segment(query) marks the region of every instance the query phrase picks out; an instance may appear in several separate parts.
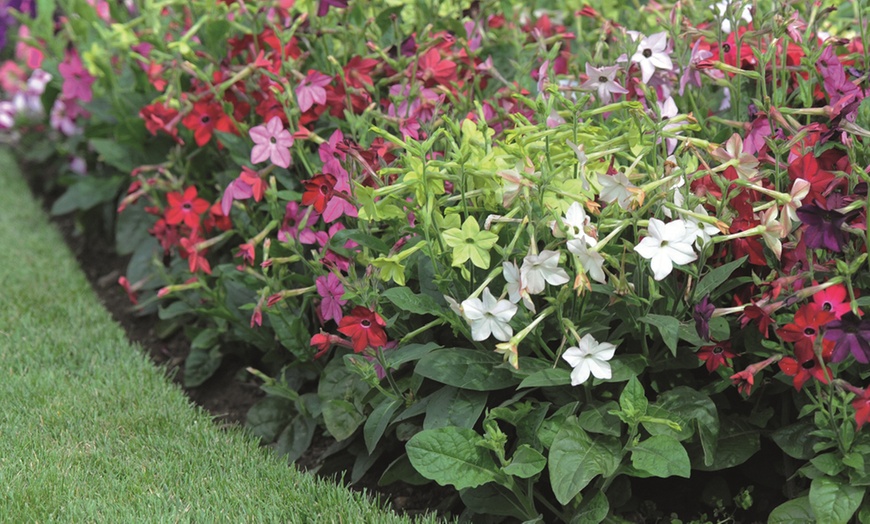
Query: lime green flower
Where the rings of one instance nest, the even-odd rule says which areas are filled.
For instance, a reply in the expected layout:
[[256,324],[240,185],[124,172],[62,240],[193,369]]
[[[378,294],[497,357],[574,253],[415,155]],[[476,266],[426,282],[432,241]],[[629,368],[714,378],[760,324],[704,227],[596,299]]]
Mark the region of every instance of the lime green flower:
[[490,257],[489,250],[494,246],[498,239],[497,235],[488,231],[481,231],[475,218],[469,216],[463,224],[461,229],[453,228],[444,231],[443,237],[448,246],[453,248],[453,266],[460,266],[470,259],[474,265],[482,269],[488,269],[490,264]]

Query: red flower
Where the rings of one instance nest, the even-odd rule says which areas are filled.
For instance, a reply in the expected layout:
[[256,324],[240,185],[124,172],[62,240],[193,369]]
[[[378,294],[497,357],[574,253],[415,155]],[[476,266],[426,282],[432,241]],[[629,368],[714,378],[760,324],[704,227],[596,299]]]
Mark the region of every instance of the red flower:
[[730,377],[731,383],[738,388],[738,392],[742,394],[750,395],[752,387],[754,386],[754,374],[748,368],[735,374]]
[[706,363],[707,370],[711,373],[715,371],[720,365],[724,365],[730,367],[728,360],[737,356],[731,349],[731,345],[729,341],[725,341],[713,345],[701,347],[697,354],[698,358]]
[[322,214],[327,204],[332,197],[336,180],[332,175],[325,174],[321,174],[308,181],[303,181],[306,190],[302,197],[302,205],[312,205],[317,212]]
[[[812,352],[796,351],[796,358],[786,357],[779,361],[778,364],[783,373],[793,378],[793,385],[798,392],[810,377],[814,377],[826,385],[829,381],[829,377],[833,376],[831,370],[821,364]],[[831,351],[833,348],[833,344],[825,340],[825,344]]]
[[752,320],[757,321],[760,333],[767,339],[769,336],[769,327],[776,324],[771,314],[779,306],[775,304],[764,304],[760,306],[754,303],[746,306],[740,318],[741,326],[743,329]]
[[164,131],[179,143],[183,145],[183,141],[177,136],[177,127],[179,112],[174,109],[159,103],[155,103],[144,107],[139,111],[139,117],[143,119],[147,130],[152,134],[156,136],[158,131]]
[[361,306],[357,306],[347,315],[340,320],[338,331],[343,334],[350,337],[352,341],[354,351],[358,353],[363,351],[368,347],[381,347],[387,343],[387,337],[384,330],[386,323],[380,315],[373,311]]
[[870,387],[867,387],[857,399],[852,402],[852,406],[856,411],[856,422],[859,429],[870,419]]
[[169,207],[166,211],[165,215],[166,223],[170,225],[178,225],[182,222],[192,229],[198,229],[200,224],[200,215],[209,209],[210,205],[205,199],[197,198],[197,190],[195,186],[190,186],[185,190],[183,195],[178,192],[170,192],[167,196],[167,200]]
[[347,85],[357,88],[364,88],[365,85],[373,86],[373,80],[370,75],[379,64],[378,60],[370,58],[363,58],[360,56],[354,56],[343,69]]
[[206,250],[199,250],[197,246],[201,239],[194,234],[189,238],[182,238],[180,241],[180,254],[182,258],[188,260],[190,273],[195,273],[200,270],[207,274],[211,274],[211,269],[209,263],[205,257]]
[[813,295],[813,302],[821,307],[822,311],[832,312],[838,320],[851,310],[850,302],[847,297],[847,288],[842,284],[838,284],[818,292]]
[[820,329],[820,327],[836,319],[834,313],[830,311],[824,311],[817,303],[809,303],[802,306],[795,314],[793,322],[786,325],[776,331],[782,340],[794,343],[797,352],[813,354],[813,346]]
[[118,284],[121,285],[127,294],[129,299],[134,305],[138,305],[138,299],[136,295],[136,290],[133,289],[129,281],[126,276],[121,276],[118,280]]
[[235,129],[229,117],[225,114],[221,105],[212,101],[200,101],[195,103],[193,108],[190,112],[186,114],[182,120],[182,124],[189,129],[194,132],[194,137],[198,146],[203,146],[210,140],[215,130],[222,132],[233,132]]
[[812,150],[789,164],[788,171],[789,176],[792,181],[801,178],[808,181],[811,185],[809,193],[807,197],[816,203],[824,206],[827,203],[823,193],[835,179],[833,173],[821,169],[817,160]]
[[437,84],[448,86],[452,82],[457,80],[456,72],[458,66],[453,62],[442,59],[440,53],[436,48],[432,48],[422,56],[420,58],[417,65],[417,78],[424,82],[425,87],[432,87]]

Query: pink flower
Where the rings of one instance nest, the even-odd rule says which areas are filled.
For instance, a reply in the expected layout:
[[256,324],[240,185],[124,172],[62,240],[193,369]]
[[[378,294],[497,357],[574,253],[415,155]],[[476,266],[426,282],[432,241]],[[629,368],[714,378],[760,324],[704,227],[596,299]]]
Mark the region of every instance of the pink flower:
[[321,315],[325,321],[332,319],[339,323],[343,317],[342,306],[347,303],[347,300],[343,300],[342,297],[345,291],[341,282],[333,272],[325,276],[318,277],[315,282],[318,293],[322,298],[320,309]]
[[324,88],[332,81],[332,77],[326,75],[315,70],[309,70],[307,75],[303,81],[296,87],[295,91],[299,107],[302,112],[306,112],[316,103],[323,106],[326,102],[326,91]]
[[[312,225],[316,224],[321,216],[309,206],[300,207],[298,202],[292,201],[286,205],[285,216],[283,222],[278,234],[278,239],[282,242],[289,242],[298,238],[301,243],[312,244],[316,242],[316,234],[311,228]],[[300,226],[303,227],[302,231],[299,230]]]
[[64,98],[71,100],[76,100],[86,103],[92,101],[92,85],[96,79],[84,68],[81,60],[77,54],[68,54],[66,60],[59,65],[58,69],[64,80],[62,88],[62,94]]
[[620,70],[619,66],[609,66],[597,68],[586,63],[586,73],[589,79],[580,86],[581,90],[597,92],[599,101],[603,104],[609,104],[612,100],[614,94],[625,94],[629,92],[617,83],[615,77]]
[[250,129],[249,135],[255,144],[251,152],[251,163],[259,163],[269,159],[274,165],[285,168],[289,167],[291,158],[289,148],[293,146],[294,140],[292,134],[284,128],[282,122],[279,117],[275,116],[265,125],[261,125]]

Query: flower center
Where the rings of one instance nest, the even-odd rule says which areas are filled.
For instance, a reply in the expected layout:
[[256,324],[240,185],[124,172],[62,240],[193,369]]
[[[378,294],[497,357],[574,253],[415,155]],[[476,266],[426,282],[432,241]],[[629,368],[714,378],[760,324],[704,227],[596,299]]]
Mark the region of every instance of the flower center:
[[277,142],[276,138],[273,136],[269,138],[271,144],[276,144]]
[[201,123],[206,124],[208,124],[210,121],[210,117],[207,115],[203,115],[201,118]]
[[813,368],[815,366],[815,362],[811,359],[801,364],[801,367],[808,370]]
[[651,49],[644,49],[642,53],[645,58],[649,58],[651,57],[653,53],[652,53]]
[[328,194],[330,190],[329,186],[325,184],[321,184],[323,185],[320,185],[319,190],[322,195],[328,195]]
[[473,238],[468,238],[464,241],[468,244],[473,244],[475,243],[475,239]]
[[607,77],[603,76],[600,76],[598,79],[599,82],[602,83],[607,83],[608,81]]
[[192,209],[192,204],[188,202],[186,202],[182,204],[182,209],[185,209],[183,210],[188,211]]
[[362,327],[368,329],[369,327],[370,329],[371,323],[369,320],[365,319],[363,320],[361,320],[360,324]]
[[823,305],[822,309],[825,311],[831,311],[833,308],[832,304],[829,302],[825,302]]
[[715,354],[720,354],[724,352],[724,348],[720,346],[715,346],[712,351]]
[[726,54],[730,52],[731,48],[730,44],[726,43],[724,45],[723,43],[722,49]]
[[808,336],[812,336],[815,335],[816,331],[814,328],[808,327],[804,329],[804,334]]

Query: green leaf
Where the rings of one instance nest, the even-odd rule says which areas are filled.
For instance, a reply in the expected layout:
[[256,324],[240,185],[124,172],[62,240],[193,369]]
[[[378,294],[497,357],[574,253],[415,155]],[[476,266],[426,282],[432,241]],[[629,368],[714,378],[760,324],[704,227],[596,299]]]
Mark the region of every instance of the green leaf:
[[533,387],[550,387],[570,385],[570,371],[562,368],[551,368],[549,367],[535,372],[526,377],[516,388],[519,389]]
[[294,417],[281,433],[277,441],[275,451],[281,456],[285,456],[288,462],[294,462],[301,457],[310,446],[312,442],[317,425],[313,419],[299,414]]
[[184,378],[184,385],[189,388],[198,386],[210,378],[219,367],[222,361],[222,355],[218,346],[213,348],[192,348],[185,361]]
[[441,316],[444,310],[430,296],[419,294],[414,294],[408,287],[394,287],[384,291],[382,295],[395,305],[401,311],[422,315],[427,314],[437,316]]
[[378,480],[378,486],[385,486],[400,481],[412,485],[417,486],[429,484],[430,480],[422,476],[411,464],[406,454],[403,454],[390,464]]
[[247,414],[247,424],[254,434],[269,442],[273,440],[287,423],[294,410],[294,404],[286,399],[279,397],[269,397],[267,396],[250,408]]
[[400,399],[385,399],[375,408],[365,421],[363,432],[364,440],[369,454],[372,454],[377,444],[380,440],[391,421],[392,417],[395,413],[403,404]]
[[598,524],[606,518],[610,508],[609,502],[604,492],[598,491],[592,496],[584,498],[570,522],[572,524]]
[[861,503],[864,496],[864,489],[843,483],[840,479],[829,477],[820,477],[812,481],[809,494],[809,502],[817,521],[829,524],[846,524],[857,510]]
[[680,321],[674,317],[654,314],[650,314],[638,319],[643,322],[655,326],[659,332],[663,341],[670,350],[673,355],[676,356],[680,332]]
[[89,145],[99,154],[98,160],[115,168],[126,175],[130,173],[135,168],[144,163],[142,154],[130,147],[119,144],[115,139],[101,138],[94,138],[89,141]]
[[696,302],[702,300],[704,296],[710,294],[730,277],[733,272],[738,268],[743,266],[747,258],[745,255],[739,259],[715,268],[703,277],[701,279],[696,287],[693,295]]
[[846,467],[838,454],[832,453],[826,453],[812,458],[810,461],[815,467],[825,474],[832,477],[837,475]]
[[760,441],[759,430],[743,420],[736,418],[726,418],[720,421],[720,428],[719,437],[716,447],[715,459],[711,465],[696,463],[694,468],[705,471],[713,471],[730,468],[744,463],[760,450]]
[[116,229],[115,234],[115,248],[118,254],[125,255],[133,253],[139,245],[151,236],[148,231],[155,221],[154,217],[145,212],[144,207],[144,199],[142,201],[128,207],[122,212],[117,215]]
[[357,408],[354,404],[345,400],[331,399],[324,402],[322,415],[327,430],[338,442],[349,438],[364,421],[365,417]]
[[442,347],[432,341],[424,344],[410,344],[404,345],[390,352],[385,355],[388,365],[392,368],[396,368],[402,364],[408,362],[418,360],[434,350]]
[[773,441],[788,455],[794,458],[804,460],[808,460],[815,456],[814,445],[821,441],[820,438],[811,434],[816,428],[812,421],[808,420],[803,420],[796,423],[778,429],[770,435]]
[[788,501],[778,506],[772,511],[768,517],[767,524],[815,524],[817,521],[809,502],[809,498],[805,496],[792,500]]
[[530,478],[536,475],[542,471],[546,465],[547,461],[545,457],[538,451],[526,444],[523,444],[516,449],[509,465],[504,467],[503,471],[508,474],[520,478]]
[[580,427],[575,417],[570,417],[565,423],[554,439],[550,449],[548,466],[552,488],[557,500],[563,505],[567,504],[599,474],[609,476],[615,472],[621,459],[621,447],[617,439],[598,435],[591,437]]
[[665,435],[657,435],[644,440],[632,448],[631,455],[632,465],[636,468],[657,477],[665,478],[675,476],[690,478],[691,464],[685,448],[675,438]]
[[704,464],[709,467],[713,464],[718,443],[720,427],[718,413],[715,405],[709,396],[684,386],[680,386],[660,394],[657,402],[661,407],[686,419],[693,421],[697,428],[704,454]]
[[472,488],[497,480],[499,472],[490,452],[479,445],[484,439],[474,431],[466,428],[446,427],[430,430],[423,430],[412,437],[406,444],[406,451],[413,466],[419,473],[443,486],[451,485],[458,489]]
[[621,420],[616,416],[609,413],[618,410],[617,402],[611,401],[602,404],[596,402],[587,404],[583,412],[579,413],[578,420],[581,427],[588,432],[598,433],[618,437],[621,435]]
[[632,378],[624,388],[619,399],[619,404],[622,411],[631,419],[636,419],[646,414],[648,403],[643,387],[636,378]]
[[465,489],[460,492],[460,497],[463,503],[473,512],[482,515],[513,516],[520,520],[524,519],[526,515],[522,507],[515,502],[516,496],[508,489],[503,486],[494,483],[490,483],[475,488]]
[[488,394],[484,392],[463,390],[449,386],[445,386],[433,394],[432,393],[423,424],[424,429],[436,429],[442,427],[453,426],[467,428],[472,428],[479,418],[486,404]]
[[367,234],[357,229],[346,229],[337,232],[333,235],[328,244],[329,248],[337,253],[348,253],[349,251],[344,248],[345,243],[350,240],[379,254],[387,254],[390,250],[389,246],[384,242],[376,237]]
[[611,378],[603,380],[599,379],[594,379],[594,383],[604,382],[609,383],[614,383],[625,382],[641,374],[646,368],[647,364],[647,360],[643,355],[633,354],[627,355],[617,355],[610,361],[612,373]]
[[113,202],[118,194],[123,177],[102,178],[92,176],[82,178],[68,188],[62,196],[55,201],[51,209],[51,215],[56,216],[65,214],[75,211],[83,211],[88,210],[100,204]]
[[495,353],[476,350],[456,348],[446,348],[431,352],[422,358],[416,365],[415,372],[419,375],[444,384],[460,388],[482,391],[496,390],[514,386],[520,381],[508,368],[504,367],[502,357]]

